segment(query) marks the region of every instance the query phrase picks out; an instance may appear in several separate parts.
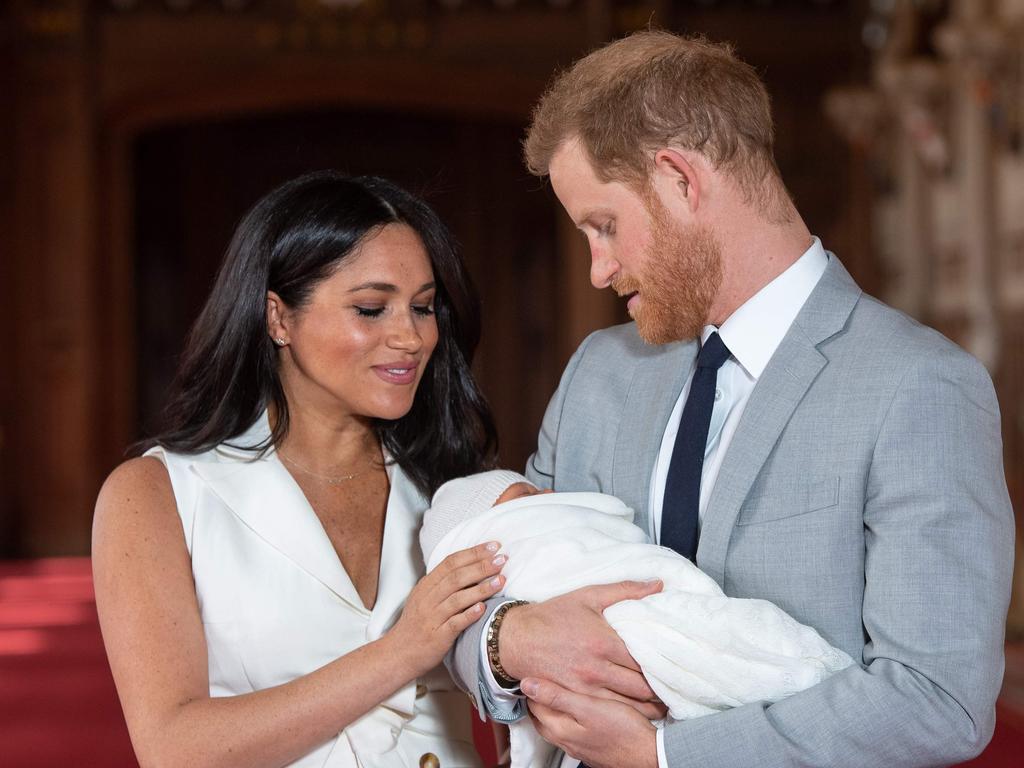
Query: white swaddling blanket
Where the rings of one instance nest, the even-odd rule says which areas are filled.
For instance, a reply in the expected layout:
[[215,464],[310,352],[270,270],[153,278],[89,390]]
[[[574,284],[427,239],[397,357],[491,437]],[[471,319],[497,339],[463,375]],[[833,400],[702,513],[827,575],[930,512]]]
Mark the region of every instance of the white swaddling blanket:
[[[751,702],[774,702],[817,683],[854,662],[846,653],[829,645],[813,628],[802,625],[768,600],[727,598],[717,584],[688,560],[670,549],[651,544],[644,532],[632,524],[633,511],[613,496],[585,492],[538,495],[515,499],[459,523],[443,537],[428,557],[428,572],[451,553],[493,539],[509,559],[502,572],[506,579],[503,595],[536,603],[587,586],[630,580],[662,579],[664,590],[641,600],[622,601],[607,608],[603,614],[641,667],[645,678],[675,719],[693,718]],[[512,764],[514,768],[547,768],[555,749],[542,740],[527,718],[511,725]],[[429,509],[424,524],[431,524]]]

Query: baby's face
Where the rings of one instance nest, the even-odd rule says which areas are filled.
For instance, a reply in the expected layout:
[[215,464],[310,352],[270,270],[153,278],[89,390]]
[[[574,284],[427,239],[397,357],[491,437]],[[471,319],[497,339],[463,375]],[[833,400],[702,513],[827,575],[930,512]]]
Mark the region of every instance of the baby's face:
[[500,495],[492,506],[496,506],[503,503],[519,498],[553,492],[549,490],[541,491],[529,483],[519,482],[511,485]]

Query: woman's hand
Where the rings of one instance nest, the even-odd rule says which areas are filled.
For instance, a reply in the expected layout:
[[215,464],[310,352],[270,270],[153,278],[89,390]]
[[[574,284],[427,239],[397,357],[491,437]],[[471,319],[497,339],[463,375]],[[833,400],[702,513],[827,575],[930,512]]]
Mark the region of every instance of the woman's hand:
[[439,664],[461,632],[480,618],[484,609],[483,601],[500,591],[506,581],[499,573],[506,560],[505,555],[496,555],[500,545],[496,542],[490,542],[450,554],[433,570],[419,581],[410,594],[401,616],[386,637],[397,642],[398,652],[410,660],[415,678]]

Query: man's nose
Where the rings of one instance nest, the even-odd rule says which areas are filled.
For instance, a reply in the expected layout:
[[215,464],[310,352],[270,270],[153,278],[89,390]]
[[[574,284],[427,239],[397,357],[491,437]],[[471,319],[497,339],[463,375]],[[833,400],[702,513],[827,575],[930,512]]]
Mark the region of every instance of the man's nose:
[[590,277],[592,285],[599,290],[609,286],[619,271],[619,265],[617,261],[605,252],[598,250],[592,249],[591,254],[591,264]]

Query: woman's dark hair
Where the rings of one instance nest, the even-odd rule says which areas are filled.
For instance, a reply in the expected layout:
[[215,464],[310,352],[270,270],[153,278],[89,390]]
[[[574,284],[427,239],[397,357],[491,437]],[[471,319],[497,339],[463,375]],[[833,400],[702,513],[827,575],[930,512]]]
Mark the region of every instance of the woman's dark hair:
[[492,414],[473,377],[470,366],[480,333],[479,300],[447,229],[426,202],[378,177],[349,177],[333,171],[308,174],[282,185],[263,198],[244,216],[235,233],[208,299],[190,332],[166,410],[164,430],[135,447],[141,451],[156,444],[180,453],[200,453],[240,435],[253,424],[269,403],[275,406],[277,417],[270,440],[254,448],[254,458],[282,440],[290,427],[288,406],[278,373],[278,354],[266,328],[266,294],[271,289],[292,309],[301,308],[317,286],[366,238],[390,223],[409,225],[421,239],[431,262],[436,286],[434,305],[439,340],[419,385],[410,412],[395,421],[377,420],[373,426],[382,445],[427,496],[446,480],[493,466],[497,442]]

